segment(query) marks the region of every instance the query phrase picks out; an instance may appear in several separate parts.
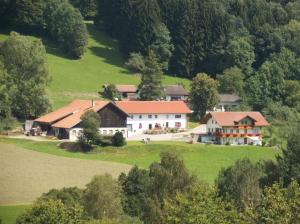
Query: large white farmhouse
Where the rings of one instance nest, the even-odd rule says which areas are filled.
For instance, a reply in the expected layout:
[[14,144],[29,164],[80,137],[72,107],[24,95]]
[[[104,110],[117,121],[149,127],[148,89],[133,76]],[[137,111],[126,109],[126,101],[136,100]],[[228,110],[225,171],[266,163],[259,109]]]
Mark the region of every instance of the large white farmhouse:
[[92,110],[98,113],[101,119],[99,133],[103,135],[112,135],[118,132],[122,132],[125,137],[146,132],[148,130],[157,128],[162,129],[174,128],[181,129],[186,129],[188,124],[188,116],[186,116],[192,112],[183,101],[127,101],[112,102],[104,101],[76,100],[68,105],[36,119],[34,124],[46,135],[52,135],[62,139],[69,139],[75,142],[82,133],[81,116],[87,111]]
[[182,101],[119,101],[115,103],[119,108],[126,112],[129,116],[127,119],[127,128],[129,135],[138,134],[156,128],[160,128],[164,129],[171,128],[183,129],[187,129],[188,125],[188,115],[191,111],[186,104]]

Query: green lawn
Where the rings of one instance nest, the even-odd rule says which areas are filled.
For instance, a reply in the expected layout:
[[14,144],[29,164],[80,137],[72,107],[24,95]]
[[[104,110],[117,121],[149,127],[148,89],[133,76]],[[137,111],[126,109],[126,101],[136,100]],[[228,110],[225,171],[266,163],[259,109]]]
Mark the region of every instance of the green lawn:
[[29,205],[18,205],[14,206],[0,206],[0,217],[2,220],[2,224],[14,224],[16,219],[25,209],[29,207]]
[[[53,103],[53,107],[57,108],[64,105],[72,100],[77,98],[86,99],[97,98],[98,96],[97,92],[101,90],[103,84],[107,83],[132,84],[139,84],[139,76],[132,74],[123,66],[125,61],[123,56],[118,50],[117,42],[113,40],[104,33],[96,30],[92,23],[87,23],[89,34],[89,42],[86,53],[84,55],[80,60],[73,60],[64,55],[54,42],[44,40],[47,50],[48,65],[52,81],[49,88],[49,92]],[[165,76],[163,82],[166,84],[170,84],[183,83],[185,86],[189,87],[189,80],[169,76]],[[0,31],[0,42],[6,39],[8,35],[9,31]]]
[[263,159],[274,159],[275,155],[280,152],[271,148],[258,147],[254,146],[228,146],[206,145],[196,144],[192,145],[182,142],[153,142],[146,145],[139,142],[128,142],[127,146],[123,148],[115,148],[111,147],[103,148],[98,148],[90,153],[77,153],[67,152],[59,148],[56,142],[37,142],[31,141],[0,138],[0,141],[8,143],[12,143],[27,149],[62,156],[83,159],[95,160],[112,161],[133,165],[137,165],[146,169],[153,161],[159,161],[159,156],[160,152],[169,150],[180,153],[190,171],[197,175],[200,179],[212,184],[213,184],[216,177],[220,169],[232,165],[237,160],[241,158],[248,157],[255,162]]

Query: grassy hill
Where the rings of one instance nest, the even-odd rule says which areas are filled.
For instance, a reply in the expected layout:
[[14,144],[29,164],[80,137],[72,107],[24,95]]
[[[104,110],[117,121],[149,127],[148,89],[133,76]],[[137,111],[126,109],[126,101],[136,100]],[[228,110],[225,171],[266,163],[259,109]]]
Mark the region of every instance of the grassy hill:
[[[123,66],[125,61],[124,57],[122,55],[118,50],[118,43],[102,32],[98,31],[92,23],[87,23],[89,34],[89,43],[85,55],[79,60],[74,60],[69,58],[60,50],[56,44],[50,41],[43,40],[46,46],[50,74],[52,79],[49,89],[50,96],[53,103],[53,108],[57,108],[77,98],[90,99],[99,97],[97,92],[101,90],[103,84],[107,83],[124,84],[139,84],[139,76],[131,73]],[[186,86],[190,85],[188,80],[169,76],[165,76],[164,81],[165,84],[171,84],[182,83]],[[0,32],[0,41],[5,40],[10,32]]]

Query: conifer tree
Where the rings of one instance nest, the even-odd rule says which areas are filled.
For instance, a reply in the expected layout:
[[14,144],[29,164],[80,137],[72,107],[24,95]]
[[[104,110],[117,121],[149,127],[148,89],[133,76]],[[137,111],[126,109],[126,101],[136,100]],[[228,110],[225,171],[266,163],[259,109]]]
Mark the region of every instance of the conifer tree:
[[146,57],[145,62],[145,66],[146,66],[142,74],[141,78],[141,82],[139,87],[140,91],[139,95],[141,100],[158,100],[162,97],[163,93],[162,88],[162,75],[163,77],[162,69],[160,65],[156,56],[153,51],[150,51],[148,57]]

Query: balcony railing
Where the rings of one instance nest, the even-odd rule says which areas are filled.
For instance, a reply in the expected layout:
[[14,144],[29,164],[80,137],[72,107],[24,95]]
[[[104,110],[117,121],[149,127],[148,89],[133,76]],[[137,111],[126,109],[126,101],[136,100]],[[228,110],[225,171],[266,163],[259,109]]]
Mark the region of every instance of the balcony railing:
[[217,132],[216,131],[215,136],[220,137],[262,137],[263,135],[263,133],[229,133]]

